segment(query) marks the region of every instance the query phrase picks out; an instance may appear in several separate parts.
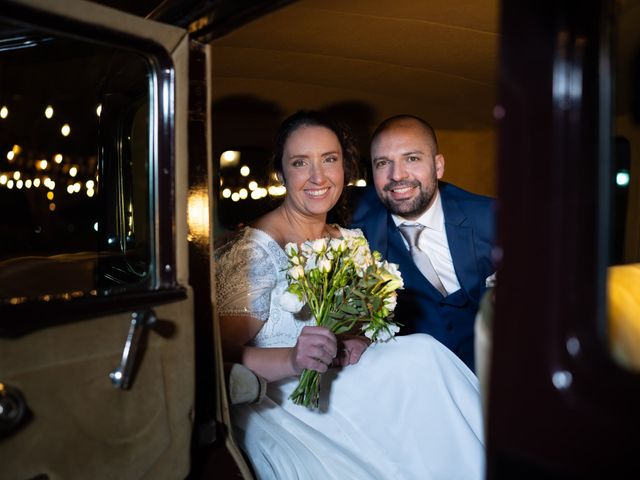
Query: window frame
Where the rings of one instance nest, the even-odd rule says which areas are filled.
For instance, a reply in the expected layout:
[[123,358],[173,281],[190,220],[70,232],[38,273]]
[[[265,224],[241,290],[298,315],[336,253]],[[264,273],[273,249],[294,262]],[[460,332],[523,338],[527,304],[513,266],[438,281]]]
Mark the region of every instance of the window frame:
[[22,303],[0,305],[0,336],[15,337],[43,328],[95,317],[172,302],[187,297],[186,288],[178,284],[176,279],[175,198],[175,139],[175,70],[171,56],[161,45],[150,40],[33,8],[9,2],[3,5],[2,18],[44,31],[79,40],[127,50],[143,56],[149,64],[152,83],[150,101],[151,112],[149,120],[151,142],[150,147],[149,178],[151,182],[151,200],[150,207],[152,244],[151,261],[151,285],[147,289],[102,296],[85,296],[80,298],[30,301]]

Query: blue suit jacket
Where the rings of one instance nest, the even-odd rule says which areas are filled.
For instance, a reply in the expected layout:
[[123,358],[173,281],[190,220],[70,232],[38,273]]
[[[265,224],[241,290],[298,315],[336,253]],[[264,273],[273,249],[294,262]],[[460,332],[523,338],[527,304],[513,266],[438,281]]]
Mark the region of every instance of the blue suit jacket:
[[418,332],[430,334],[449,348],[474,371],[474,321],[480,300],[486,288],[485,281],[494,271],[491,253],[494,242],[494,199],[474,194],[440,181],[439,188],[444,214],[445,228],[456,275],[461,288],[445,297],[425,279],[415,265],[390,214],[379,200],[374,188],[369,186],[355,201],[355,208],[351,227],[362,229],[372,249],[377,250],[389,261],[398,264],[404,280],[404,290],[400,291],[395,315],[395,319],[403,325],[400,333],[407,334]]

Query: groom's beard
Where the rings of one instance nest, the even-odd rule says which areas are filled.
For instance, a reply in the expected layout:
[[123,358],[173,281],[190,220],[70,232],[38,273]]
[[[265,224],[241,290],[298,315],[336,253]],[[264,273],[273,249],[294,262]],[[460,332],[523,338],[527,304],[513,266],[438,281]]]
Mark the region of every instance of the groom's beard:
[[382,202],[391,213],[407,218],[416,218],[423,214],[429,206],[435,194],[437,186],[437,182],[430,184],[425,187],[420,181],[410,181],[390,182],[384,186],[384,191],[388,192],[396,188],[411,187],[418,186],[418,194],[412,198],[404,200],[395,201],[392,197],[388,196],[381,198]]

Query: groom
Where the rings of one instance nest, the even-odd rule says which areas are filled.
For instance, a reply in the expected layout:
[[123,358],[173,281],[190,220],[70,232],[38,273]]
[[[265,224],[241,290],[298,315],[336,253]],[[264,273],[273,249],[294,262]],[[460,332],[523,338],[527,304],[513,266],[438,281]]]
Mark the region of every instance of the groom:
[[379,251],[389,262],[398,263],[406,286],[400,291],[395,317],[403,326],[401,333],[428,333],[445,345],[474,370],[474,321],[480,300],[486,288],[485,281],[494,272],[491,257],[491,250],[494,243],[494,201],[490,198],[470,193],[452,185],[439,181],[444,174],[445,158],[439,151],[434,130],[425,120],[409,115],[399,115],[383,121],[373,134],[371,148],[372,171],[375,189],[367,188],[356,204],[351,226],[362,229],[372,248]]

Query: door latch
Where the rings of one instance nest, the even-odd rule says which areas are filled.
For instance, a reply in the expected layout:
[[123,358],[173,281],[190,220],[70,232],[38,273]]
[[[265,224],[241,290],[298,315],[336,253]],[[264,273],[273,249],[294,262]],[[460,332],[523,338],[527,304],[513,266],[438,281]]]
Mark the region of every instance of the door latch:
[[21,392],[16,388],[0,382],[0,439],[14,432],[27,420],[28,414],[28,410],[26,402]]
[[152,309],[132,313],[130,325],[122,355],[120,365],[109,374],[109,378],[114,386],[123,390],[129,389],[137,363],[137,357],[140,347],[141,341],[147,332],[148,328],[155,324],[157,319],[155,314]]

